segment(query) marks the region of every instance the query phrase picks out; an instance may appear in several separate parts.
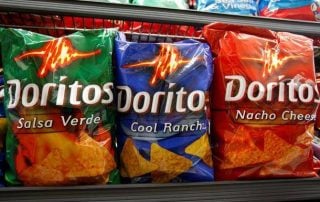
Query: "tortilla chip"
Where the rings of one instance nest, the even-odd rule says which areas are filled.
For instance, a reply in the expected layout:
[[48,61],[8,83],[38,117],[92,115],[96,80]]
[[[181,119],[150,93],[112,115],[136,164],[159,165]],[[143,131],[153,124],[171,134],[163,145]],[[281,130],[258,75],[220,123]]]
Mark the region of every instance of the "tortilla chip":
[[208,134],[204,134],[204,135],[199,138],[199,139],[195,141],[191,144],[185,149],[185,152],[192,155],[197,156],[203,160],[203,162],[207,164],[208,166],[213,167],[213,165],[212,154],[208,136]]
[[284,140],[275,134],[269,133],[271,134],[266,135],[265,138],[265,152],[270,154],[273,158],[272,164],[273,164],[278,167],[282,167],[290,164],[297,158],[298,158],[303,155],[304,151],[304,150],[297,146],[292,145],[288,143]]
[[64,177],[62,172],[58,170],[45,167],[41,165],[35,165],[35,166],[27,168],[21,173],[20,178],[26,186],[48,186],[59,185],[63,184],[64,180]]
[[158,144],[154,143],[151,146],[151,162],[157,165],[158,165],[158,169],[155,171],[151,173],[152,178],[152,182],[159,183],[164,183],[169,182],[176,177],[184,172],[188,170],[192,167],[192,161],[186,158],[176,154],[159,146]]
[[241,167],[250,166],[258,164],[267,162],[272,160],[272,158],[269,154],[264,152],[257,147],[251,138],[247,133],[245,133],[240,134],[237,133],[232,136],[232,138],[230,142],[226,143],[224,150],[224,158],[221,164],[220,165],[220,169],[231,169]]
[[[80,132],[79,141],[75,142],[65,138],[65,136],[61,134],[52,135],[52,134],[42,136],[38,141],[44,147],[39,147],[43,150],[48,150],[49,154],[44,159],[39,162],[34,163],[34,164],[21,172],[20,177],[25,184],[32,185],[49,185],[62,184],[60,185],[76,184],[80,182],[83,184],[89,184],[105,183],[108,179],[109,172],[116,168],[116,163],[113,157],[107,149],[91,138],[88,134],[84,132]],[[50,141],[54,136],[57,140]],[[61,141],[64,143],[60,145],[56,144]],[[38,169],[42,169],[41,173]],[[49,174],[54,172],[54,175]],[[46,153],[43,151],[42,155]]]
[[52,152],[48,154],[46,158],[39,164],[34,165],[28,168],[23,170],[19,175],[21,180],[23,181],[25,185],[41,186],[46,185],[56,185],[63,184],[64,182],[64,176],[62,172],[62,170],[64,162],[58,150],[53,150]]
[[120,158],[122,165],[120,172],[122,177],[129,177],[131,178],[147,174],[157,169],[157,165],[153,164],[153,163],[146,160],[139,152],[136,148],[132,139],[131,138],[127,138],[121,153]]
[[62,160],[61,152],[59,150],[55,149],[47,155],[47,157],[39,164],[45,167],[60,170],[62,170],[65,165],[64,164],[63,158]]
[[72,155],[70,155],[68,159],[64,160],[69,162],[65,176],[69,181],[75,180],[79,181],[80,179],[84,179],[82,183],[103,183],[107,181],[109,172],[116,168],[116,163],[113,157],[107,149],[94,140],[86,133],[83,130],[80,134],[79,141],[75,145]]

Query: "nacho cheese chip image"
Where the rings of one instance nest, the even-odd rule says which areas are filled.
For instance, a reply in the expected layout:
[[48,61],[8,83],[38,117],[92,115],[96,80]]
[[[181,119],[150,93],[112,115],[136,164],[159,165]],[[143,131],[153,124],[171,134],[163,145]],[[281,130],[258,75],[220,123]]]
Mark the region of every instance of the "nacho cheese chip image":
[[154,143],[152,144],[151,145],[151,162],[157,165],[158,165],[158,169],[155,171],[151,173],[152,178],[152,182],[159,183],[164,183],[168,182],[184,172],[191,168],[192,165],[192,161],[174,153],[165,149],[161,147],[158,144]]
[[199,139],[195,141],[186,148],[185,151],[186,153],[197,156],[203,160],[203,162],[207,164],[208,166],[213,167],[213,165],[212,154],[208,136],[208,134],[204,134],[204,135],[199,138]]
[[130,177],[130,178],[146,174],[151,172],[157,169],[158,167],[157,165],[151,162],[147,161],[144,157],[140,155],[138,150],[136,148],[132,139],[128,138],[126,141],[120,156],[120,159],[122,163],[122,166],[120,170],[121,174],[121,176],[126,177]]
[[[305,150],[298,146],[295,146],[288,143],[280,137],[274,134],[270,133],[265,135],[265,152],[270,154],[274,160],[264,167],[261,171],[261,175],[269,175],[275,173],[287,173],[290,166],[287,165],[292,165],[290,170],[294,170],[296,166],[299,162],[301,158],[308,158],[310,150]],[[297,140],[298,144],[304,145],[308,145],[312,140],[312,136],[306,132],[298,137]],[[308,129],[313,130],[313,127]]]
[[267,154],[262,150],[257,147],[250,136],[246,133],[241,134],[241,131],[243,131],[243,127],[239,127],[234,134],[230,134],[232,137],[230,141],[225,147],[224,152],[224,156],[225,160],[221,163],[220,168],[223,169],[231,169],[244,166],[248,166],[257,164],[267,162],[271,160],[271,155]]

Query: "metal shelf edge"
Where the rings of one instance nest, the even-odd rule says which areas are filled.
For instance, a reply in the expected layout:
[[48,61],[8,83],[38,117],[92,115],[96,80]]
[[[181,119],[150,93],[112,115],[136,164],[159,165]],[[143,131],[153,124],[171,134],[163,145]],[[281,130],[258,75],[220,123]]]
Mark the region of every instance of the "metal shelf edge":
[[141,201],[147,199],[151,201],[186,201],[190,200],[207,201],[215,199],[230,201],[255,201],[262,200],[267,201],[302,200],[311,200],[320,199],[320,179],[316,178],[311,178],[307,179],[268,180],[260,181],[238,181],[202,183],[168,184],[139,184],[121,185],[87,186],[61,187],[24,187],[0,188],[0,201],[26,201],[30,200],[49,201],[86,201],[90,200],[99,201]]
[[220,22],[244,25],[248,25],[271,29],[278,31],[285,31],[309,35],[315,35],[320,36],[320,23],[277,19],[272,19],[247,16],[238,16],[214,13],[200,12],[189,10],[180,10],[160,8],[146,7],[121,4],[114,4],[97,2],[81,1],[42,0],[0,0],[0,11],[25,12],[29,12],[47,14],[74,15],[115,19],[135,20],[137,21],[154,22],[174,24],[183,24],[197,26],[202,26],[214,22]]

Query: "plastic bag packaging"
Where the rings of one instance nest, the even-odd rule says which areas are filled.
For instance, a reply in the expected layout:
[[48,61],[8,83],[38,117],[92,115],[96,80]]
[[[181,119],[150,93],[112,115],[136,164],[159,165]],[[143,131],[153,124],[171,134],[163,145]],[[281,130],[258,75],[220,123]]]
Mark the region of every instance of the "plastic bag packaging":
[[320,0],[277,0],[279,1],[271,0],[260,0],[259,5],[259,15],[262,16],[272,17],[279,18],[283,18],[300,20],[315,21],[320,21]]
[[243,15],[257,15],[258,1],[256,0],[248,0],[244,1],[232,0],[197,0],[197,10],[202,11],[230,14]]
[[175,9],[188,9],[189,7],[186,1],[187,0],[132,0],[132,4],[137,5],[149,6],[156,7],[170,8]]
[[316,89],[312,40],[303,36],[281,32],[275,32],[265,29],[216,23],[204,27],[204,36],[211,46],[213,53],[217,55],[215,59],[215,72],[213,80],[211,103],[213,122],[213,132],[216,142],[214,149],[215,153],[215,176],[217,180],[253,179],[272,178],[311,177],[316,175],[313,169],[312,141],[314,133],[315,112],[317,107],[315,100],[320,99]]
[[155,183],[209,181],[213,181],[213,168],[211,148],[209,140],[209,122],[206,112],[207,92],[212,79],[213,70],[211,53],[208,45],[194,40],[187,40],[175,43],[143,43],[127,42],[124,35],[120,34],[116,41],[116,52],[117,64],[116,73],[118,120],[118,140],[121,166],[121,174],[127,182],[138,183],[151,182]]
[[7,158],[9,169],[5,174],[6,182],[11,185],[45,186],[58,185],[93,184],[117,183],[119,179],[114,153],[113,133],[115,124],[115,110],[112,91],[113,87],[112,54],[114,39],[116,31],[103,29],[77,32],[67,36],[57,38],[17,29],[7,29],[1,34],[3,60],[5,80],[5,100],[6,112],[9,123],[8,131],[6,140]]

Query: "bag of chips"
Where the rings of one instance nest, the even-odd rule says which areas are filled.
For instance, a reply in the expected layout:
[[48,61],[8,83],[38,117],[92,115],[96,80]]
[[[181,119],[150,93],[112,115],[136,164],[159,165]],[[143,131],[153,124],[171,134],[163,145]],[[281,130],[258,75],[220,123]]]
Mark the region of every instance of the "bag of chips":
[[219,180],[253,179],[289,177],[308,177],[315,176],[312,163],[313,157],[311,146],[314,133],[315,112],[318,105],[319,97],[315,81],[313,50],[312,40],[303,36],[281,32],[276,33],[270,30],[244,26],[230,25],[219,23],[215,23],[204,27],[204,36],[211,46],[213,53],[217,55],[215,59],[215,72],[213,82],[211,105],[213,124],[213,131],[216,141],[215,152],[215,177]]
[[262,16],[272,17],[279,18],[295,19],[299,20],[316,21],[320,21],[320,0],[276,0],[278,1],[272,0],[260,0],[259,5],[259,15]]
[[124,35],[120,34],[115,43],[117,63],[116,74],[117,107],[118,111],[118,140],[121,166],[120,174],[129,182],[151,182],[155,183],[209,181],[213,181],[213,167],[209,135],[209,123],[206,111],[208,96],[207,92],[211,82],[213,73],[211,52],[208,45],[194,40],[187,40],[175,43],[145,43],[127,42]]
[[257,15],[258,1],[259,0],[247,0],[243,1],[233,0],[197,0],[197,10],[202,11],[230,14],[243,15]]
[[77,32],[60,38],[56,38],[18,29],[7,29],[1,34],[3,60],[5,80],[5,100],[6,112],[9,123],[6,141],[7,157],[9,168],[5,175],[7,181],[11,186],[20,184],[32,186],[68,185],[83,184],[93,184],[116,183],[119,178],[114,153],[113,131],[115,124],[115,109],[113,98],[112,50],[116,31],[103,29]]

